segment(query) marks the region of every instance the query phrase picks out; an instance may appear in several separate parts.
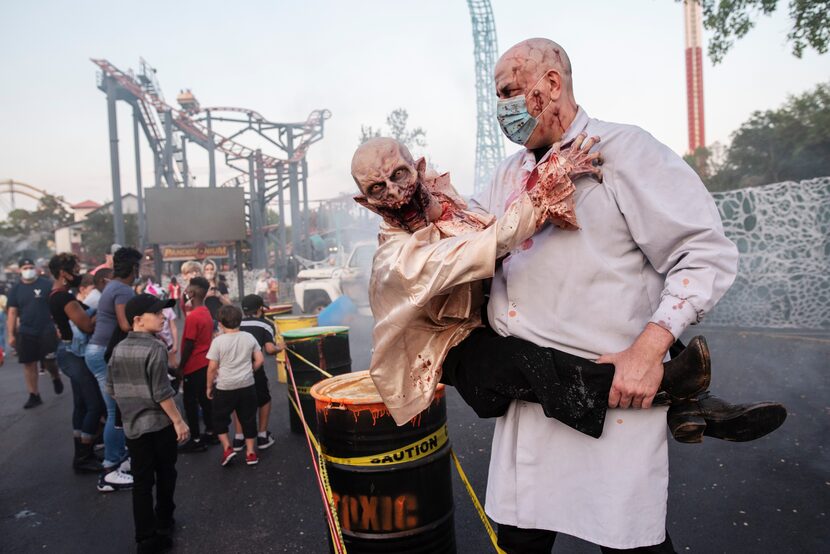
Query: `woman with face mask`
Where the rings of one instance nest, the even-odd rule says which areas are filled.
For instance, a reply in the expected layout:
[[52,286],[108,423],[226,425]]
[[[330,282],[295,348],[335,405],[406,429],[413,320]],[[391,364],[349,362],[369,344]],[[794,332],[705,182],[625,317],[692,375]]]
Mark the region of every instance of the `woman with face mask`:
[[49,269],[55,280],[49,299],[49,309],[60,336],[56,355],[58,364],[62,372],[70,378],[74,403],[72,419],[75,450],[72,466],[77,472],[100,472],[101,465],[93,454],[93,441],[99,429],[100,419],[104,411],[104,403],[97,380],[87,368],[84,358],[85,348],[88,335],[94,330],[95,318],[92,310],[78,300],[73,292],[79,288],[82,281],[76,256],[67,252],[54,256],[49,263]]

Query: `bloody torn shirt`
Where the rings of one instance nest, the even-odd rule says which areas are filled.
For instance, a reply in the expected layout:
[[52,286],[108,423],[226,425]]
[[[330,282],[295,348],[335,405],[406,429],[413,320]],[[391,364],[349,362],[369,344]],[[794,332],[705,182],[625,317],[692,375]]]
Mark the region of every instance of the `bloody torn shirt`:
[[516,248],[534,233],[540,215],[526,192],[517,194],[498,219],[469,212],[450,184],[448,174],[443,174],[428,183],[430,188],[453,200],[457,209],[455,217],[442,218],[411,234],[383,222],[380,227],[379,246],[374,258],[369,290],[371,308],[375,319],[374,349],[369,372],[388,410],[399,426],[421,413],[430,403],[441,376],[441,365],[448,351],[467,337],[472,330],[481,325],[480,309],[483,299],[482,280],[493,276],[497,258]]

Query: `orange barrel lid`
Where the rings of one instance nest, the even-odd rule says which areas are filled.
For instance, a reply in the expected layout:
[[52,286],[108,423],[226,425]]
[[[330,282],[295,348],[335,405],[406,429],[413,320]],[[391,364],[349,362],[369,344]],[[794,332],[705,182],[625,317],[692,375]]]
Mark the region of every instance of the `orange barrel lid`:
[[275,315],[287,314],[291,314],[292,308],[292,304],[278,304],[274,305],[265,307],[265,314],[274,316]]
[[[349,373],[322,380],[313,385],[310,391],[311,396],[316,400],[326,404],[358,405],[384,404],[367,370],[356,372]],[[436,390],[436,397],[442,396],[444,392],[444,384],[439,384]]]

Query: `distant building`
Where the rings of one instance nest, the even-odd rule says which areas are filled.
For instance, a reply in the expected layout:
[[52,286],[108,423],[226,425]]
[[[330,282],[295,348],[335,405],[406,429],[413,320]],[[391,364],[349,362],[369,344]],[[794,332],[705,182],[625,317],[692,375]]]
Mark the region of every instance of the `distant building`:
[[102,207],[102,205],[92,200],[84,200],[86,201],[69,206],[73,214],[75,223],[85,220],[88,214]]
[[[82,252],[81,248],[83,241],[83,223],[90,215],[102,212],[112,213],[112,202],[108,202],[103,205],[91,200],[87,200],[70,206],[74,221],[70,224],[55,230],[55,252],[71,252],[80,256]],[[122,196],[122,208],[124,214],[136,214],[138,210],[138,201],[136,195],[130,193]]]
[[[122,196],[122,210],[123,214],[138,214],[138,200],[135,194],[130,193]],[[105,211],[112,214],[112,202],[110,201],[87,213],[86,217],[95,213]]]

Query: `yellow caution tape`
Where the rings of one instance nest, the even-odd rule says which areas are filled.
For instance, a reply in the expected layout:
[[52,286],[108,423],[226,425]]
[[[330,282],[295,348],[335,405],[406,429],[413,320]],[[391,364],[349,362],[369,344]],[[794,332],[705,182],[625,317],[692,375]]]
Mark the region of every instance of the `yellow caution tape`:
[[[321,448],[315,437],[311,431],[308,427],[307,423],[302,419],[300,419],[308,433],[309,439],[310,439],[315,449],[319,453],[321,453]],[[300,413],[300,409],[297,405],[293,397],[289,396],[290,401],[298,415],[298,417]]]
[[[298,394],[303,395],[308,395],[310,394],[311,386],[301,386],[296,388]],[[289,398],[293,392],[294,388],[289,385]]]
[[435,432],[414,442],[393,450],[377,454],[366,456],[343,458],[336,457],[323,454],[324,458],[330,462],[345,465],[368,467],[375,467],[395,465],[409,462],[423,458],[438,450],[448,442],[448,432],[446,424]]
[[492,543],[497,553],[498,554],[506,554],[498,545],[497,540],[497,536],[467,477],[461,466],[460,462],[454,451],[451,450],[451,455],[460,477],[470,497]]
[[[304,427],[306,435],[312,443],[317,455],[317,462],[319,469],[321,481],[332,517],[329,525],[333,543],[340,554],[347,554],[345,543],[340,525],[339,518],[329,480],[326,466],[320,445],[314,436],[293,396],[289,395],[289,399],[292,405]],[[293,372],[288,361],[288,371],[291,372],[291,378],[293,383]]]

